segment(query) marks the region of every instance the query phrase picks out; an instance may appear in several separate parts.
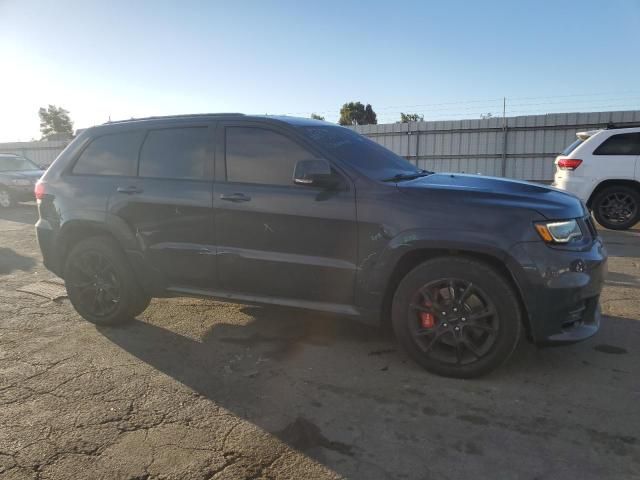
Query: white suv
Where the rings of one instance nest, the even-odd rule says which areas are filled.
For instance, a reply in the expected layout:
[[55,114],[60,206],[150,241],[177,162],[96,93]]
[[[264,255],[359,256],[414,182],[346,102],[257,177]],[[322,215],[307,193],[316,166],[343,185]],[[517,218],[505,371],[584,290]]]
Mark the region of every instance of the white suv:
[[621,230],[630,228],[640,220],[640,127],[632,128],[618,128],[612,126],[606,129],[576,133],[578,139],[563,151],[556,159],[556,171],[553,186],[570,192],[582,199],[592,211],[597,221],[606,228]]

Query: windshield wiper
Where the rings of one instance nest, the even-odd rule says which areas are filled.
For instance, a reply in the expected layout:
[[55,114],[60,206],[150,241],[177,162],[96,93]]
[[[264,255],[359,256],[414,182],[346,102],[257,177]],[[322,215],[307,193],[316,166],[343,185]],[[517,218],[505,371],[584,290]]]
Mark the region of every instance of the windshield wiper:
[[392,177],[381,180],[387,182],[396,182],[410,180],[430,175],[434,173],[430,171],[424,170],[419,171],[410,173],[403,173],[397,174]]

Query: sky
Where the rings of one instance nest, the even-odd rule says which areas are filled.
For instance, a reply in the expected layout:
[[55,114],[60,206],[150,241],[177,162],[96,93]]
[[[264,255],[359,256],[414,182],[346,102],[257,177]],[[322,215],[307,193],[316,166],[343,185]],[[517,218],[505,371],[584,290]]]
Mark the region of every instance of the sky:
[[40,139],[38,109],[51,103],[68,110],[77,129],[124,118],[184,113],[229,112],[307,116],[314,112],[335,123],[341,105],[349,100],[371,103],[381,123],[396,122],[401,111],[424,114],[425,119],[479,118],[483,114],[501,115],[505,97],[508,115],[560,112],[640,109],[640,0],[578,1],[527,0],[523,1],[380,1],[376,0],[256,1],[194,1],[0,0],[0,142]]

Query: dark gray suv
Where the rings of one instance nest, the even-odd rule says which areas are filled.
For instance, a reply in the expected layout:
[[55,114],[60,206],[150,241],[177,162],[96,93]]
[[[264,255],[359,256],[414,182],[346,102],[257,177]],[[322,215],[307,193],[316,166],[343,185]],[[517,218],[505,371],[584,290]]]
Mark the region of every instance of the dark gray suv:
[[510,356],[522,334],[537,343],[567,343],[587,338],[598,330],[600,318],[598,302],[606,269],[606,253],[585,206],[574,196],[540,185],[472,175],[440,174],[425,171],[347,128],[308,119],[217,114],[142,119],[111,123],[86,130],[63,151],[36,187],[40,218],[35,228],[46,266],[65,280],[71,303],[84,318],[99,325],[127,321],[145,310],[152,297],[194,295],[240,302],[282,305],[348,315],[373,324],[390,322],[404,351],[431,372],[456,377],[475,377],[496,368]]

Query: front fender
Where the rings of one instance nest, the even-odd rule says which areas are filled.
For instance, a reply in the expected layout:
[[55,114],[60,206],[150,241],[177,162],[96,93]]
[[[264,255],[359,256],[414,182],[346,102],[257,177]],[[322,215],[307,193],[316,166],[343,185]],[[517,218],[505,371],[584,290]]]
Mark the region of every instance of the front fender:
[[382,310],[382,315],[386,314],[385,308],[393,293],[391,288],[401,279],[394,275],[398,268],[404,272],[406,268],[411,269],[414,265],[407,265],[402,261],[415,253],[415,262],[420,262],[428,258],[447,255],[466,255],[485,259],[491,263],[501,265],[509,275],[525,308],[525,325],[530,328],[529,305],[525,304],[521,286],[525,278],[525,272],[516,259],[509,252],[513,244],[492,232],[457,231],[438,229],[421,228],[403,232],[393,237],[379,254],[370,256],[360,267],[360,278],[357,296],[360,308],[364,310]]
[[495,232],[450,231],[450,230],[421,228],[402,232],[390,240],[386,248],[380,252],[377,259],[369,266],[362,265],[363,269],[368,267],[367,278],[367,291],[380,293],[384,291],[395,268],[403,257],[411,252],[431,250],[436,254],[457,254],[466,252],[489,256],[506,265],[509,250],[512,245],[498,241]]

